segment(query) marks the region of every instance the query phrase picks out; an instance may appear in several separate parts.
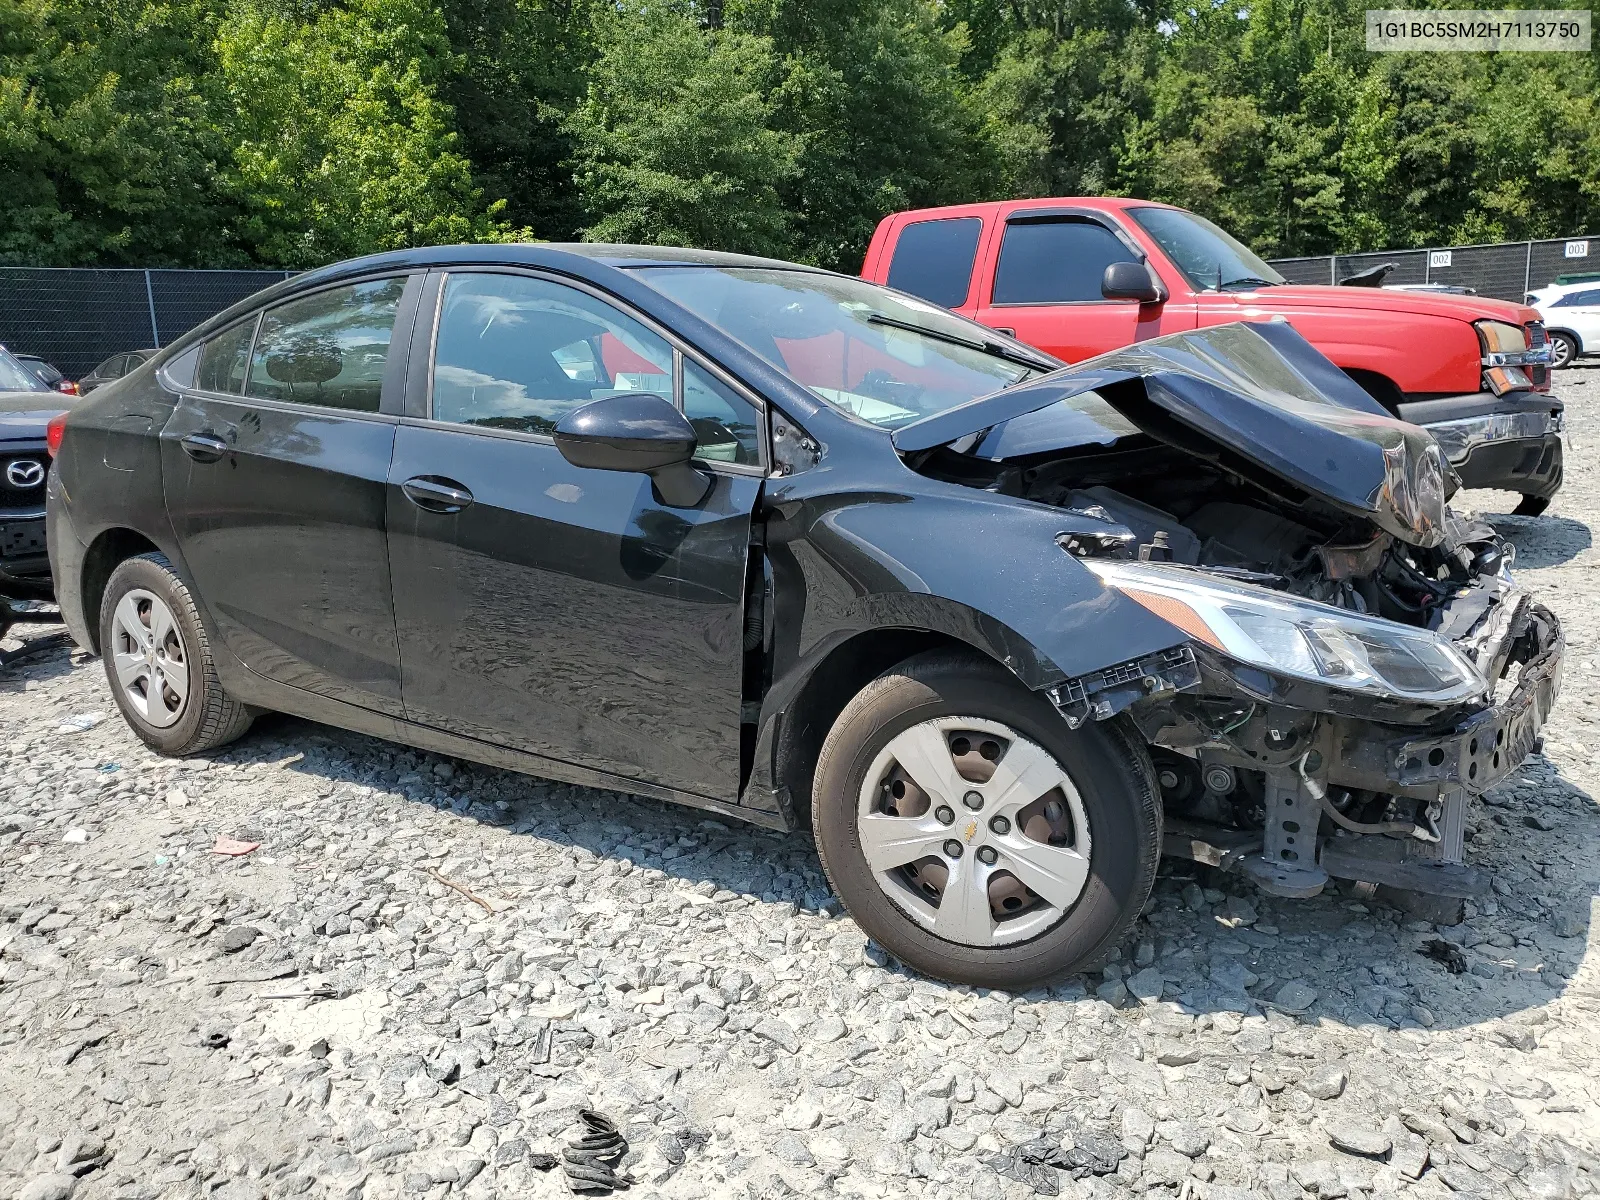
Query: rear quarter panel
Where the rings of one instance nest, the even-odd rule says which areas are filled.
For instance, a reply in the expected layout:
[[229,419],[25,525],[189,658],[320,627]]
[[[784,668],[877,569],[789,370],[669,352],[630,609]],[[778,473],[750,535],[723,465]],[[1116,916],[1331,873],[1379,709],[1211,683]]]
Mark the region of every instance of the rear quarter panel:
[[77,640],[94,637],[94,613],[83,604],[83,563],[98,539],[115,530],[130,530],[151,541],[178,565],[177,547],[165,509],[158,435],[176,401],[158,381],[154,368],[148,364],[127,376],[96,390],[73,408],[52,474],[48,530],[59,599]]

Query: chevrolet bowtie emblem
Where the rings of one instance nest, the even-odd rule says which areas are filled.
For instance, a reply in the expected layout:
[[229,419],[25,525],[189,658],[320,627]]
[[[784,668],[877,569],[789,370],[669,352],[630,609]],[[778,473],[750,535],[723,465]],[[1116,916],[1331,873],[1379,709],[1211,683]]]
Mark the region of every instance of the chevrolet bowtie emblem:
[[964,837],[966,842],[970,844],[978,829],[978,822],[975,820],[971,820],[965,830]]

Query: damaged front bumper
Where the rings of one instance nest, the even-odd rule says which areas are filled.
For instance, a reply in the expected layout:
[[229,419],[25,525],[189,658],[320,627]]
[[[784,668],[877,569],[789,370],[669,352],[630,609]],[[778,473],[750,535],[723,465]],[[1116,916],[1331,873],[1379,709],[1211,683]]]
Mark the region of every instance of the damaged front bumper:
[[1441,626],[1497,687],[1489,701],[1444,711],[1402,702],[1384,704],[1323,691],[1224,659],[1208,647],[1192,643],[1066,681],[1047,692],[1070,726],[1126,713],[1152,748],[1167,807],[1165,852],[1242,872],[1271,894],[1315,896],[1332,876],[1450,897],[1480,894],[1489,884],[1483,873],[1463,863],[1468,800],[1500,783],[1536,751],[1561,683],[1564,637],[1556,616],[1501,576],[1467,591],[1442,616]]
[[1485,393],[1400,404],[1400,416],[1425,428],[1432,435],[1465,487],[1507,490],[1542,498],[1553,496],[1562,485],[1564,408],[1559,400],[1545,393],[1509,392],[1499,397]]

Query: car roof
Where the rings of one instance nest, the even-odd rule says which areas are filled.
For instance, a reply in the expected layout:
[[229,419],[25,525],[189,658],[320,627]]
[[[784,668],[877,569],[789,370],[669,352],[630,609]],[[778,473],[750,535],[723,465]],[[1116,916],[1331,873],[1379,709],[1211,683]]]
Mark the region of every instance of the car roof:
[[699,249],[604,243],[541,243],[465,244],[414,248],[351,259],[300,274],[271,289],[274,293],[294,291],[347,277],[391,269],[417,270],[456,265],[491,265],[560,267],[574,256],[616,268],[673,265],[782,269],[833,274],[820,268],[770,258]]
[[1017,200],[991,201],[929,208],[904,210],[893,215],[905,223],[922,220],[968,216],[992,217],[1037,209],[1073,209],[1111,212],[1142,208],[1175,208],[1171,205],[1129,197],[1100,197],[1046,197]]
[[1561,284],[1549,284],[1541,288],[1531,290],[1532,294],[1536,294],[1551,298],[1555,298],[1574,292],[1592,290],[1600,287],[1600,279],[1577,283]]

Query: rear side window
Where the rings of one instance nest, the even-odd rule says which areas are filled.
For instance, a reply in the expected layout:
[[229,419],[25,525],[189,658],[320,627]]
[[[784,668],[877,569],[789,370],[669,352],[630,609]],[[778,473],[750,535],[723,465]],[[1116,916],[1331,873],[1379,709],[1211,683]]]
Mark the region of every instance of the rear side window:
[[247,392],[252,397],[298,402],[369,413],[379,412],[382,384],[398,306],[406,282],[403,277],[366,282],[322,291],[266,311],[251,360]]
[[945,307],[958,307],[966,302],[982,225],[979,217],[917,221],[902,229],[896,244],[887,279],[887,285]]
[[1582,307],[1600,305],[1600,289],[1592,289],[1567,294],[1554,302],[1553,307]]
[[1004,234],[993,294],[994,304],[1038,304],[1104,300],[1100,283],[1106,267],[1113,263],[1138,260],[1110,230],[1092,221],[1056,221],[1008,222]]
[[[256,323],[254,319],[240,323],[212,338],[206,345],[202,353],[195,384],[200,390],[236,394],[242,392],[251,342]],[[116,377],[110,370],[119,360],[114,358],[97,369],[97,373],[110,377]]]

